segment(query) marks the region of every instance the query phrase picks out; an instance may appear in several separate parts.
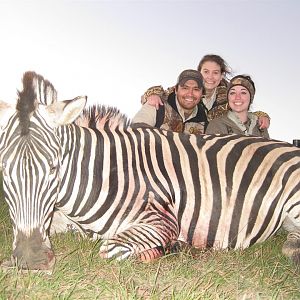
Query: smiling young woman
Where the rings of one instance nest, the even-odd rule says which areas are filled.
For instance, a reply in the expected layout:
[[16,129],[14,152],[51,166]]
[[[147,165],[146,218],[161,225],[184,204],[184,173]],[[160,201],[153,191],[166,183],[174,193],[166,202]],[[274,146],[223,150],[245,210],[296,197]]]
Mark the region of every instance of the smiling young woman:
[[255,135],[267,138],[269,138],[269,135],[267,129],[261,129],[258,123],[258,117],[253,113],[249,111],[250,106],[253,101],[255,93],[255,85],[250,76],[244,75],[238,75],[230,80],[227,90],[227,98],[229,107],[229,111],[223,116],[219,118],[212,120],[209,124],[206,130],[206,133],[211,134],[221,133],[222,134],[230,134],[232,133],[248,135]]
[[207,116],[209,121],[224,114],[223,112],[228,110],[226,93],[227,89],[228,78],[231,74],[230,68],[226,62],[221,56],[213,54],[206,54],[200,61],[197,69],[202,75],[204,80],[205,92],[204,97],[203,95],[202,100],[207,109]]

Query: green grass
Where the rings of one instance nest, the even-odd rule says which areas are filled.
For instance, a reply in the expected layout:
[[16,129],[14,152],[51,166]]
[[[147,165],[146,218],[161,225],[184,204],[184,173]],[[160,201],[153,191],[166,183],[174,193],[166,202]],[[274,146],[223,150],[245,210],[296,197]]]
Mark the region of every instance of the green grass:
[[[142,263],[132,260],[119,261],[111,260],[103,260],[98,257],[98,243],[83,238],[76,234],[70,233],[53,237],[52,241],[57,260],[52,276],[42,273],[26,273],[20,270],[13,269],[8,271],[0,269],[0,299],[123,299],[170,299],[174,300],[213,299],[300,299],[300,276],[290,261],[281,254],[281,247],[285,239],[285,233],[281,232],[268,241],[264,243],[242,251],[198,251],[194,249],[166,256],[150,263]],[[6,259],[11,255],[12,233],[7,205],[5,204],[1,192],[0,203],[0,261]]]

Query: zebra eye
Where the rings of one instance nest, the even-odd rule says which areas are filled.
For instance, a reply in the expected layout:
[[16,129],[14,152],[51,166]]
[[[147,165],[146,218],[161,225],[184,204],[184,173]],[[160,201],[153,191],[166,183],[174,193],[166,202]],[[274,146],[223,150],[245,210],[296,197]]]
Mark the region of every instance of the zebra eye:
[[50,174],[51,174],[55,173],[56,167],[52,167],[50,170]]
[[56,173],[55,172],[57,167],[58,166],[54,165],[53,161],[50,161],[49,164],[50,170],[50,174]]

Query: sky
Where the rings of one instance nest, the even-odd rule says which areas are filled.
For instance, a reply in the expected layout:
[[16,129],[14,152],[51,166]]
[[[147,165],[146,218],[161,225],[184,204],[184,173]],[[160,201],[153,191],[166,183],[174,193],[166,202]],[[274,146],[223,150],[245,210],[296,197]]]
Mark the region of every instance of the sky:
[[186,69],[196,69],[200,60],[204,55],[213,53],[222,56],[232,68],[233,74],[250,74],[255,83],[256,93],[252,109],[267,112],[271,118],[269,133],[272,138],[290,142],[294,139],[300,139],[300,33],[300,0],[294,0],[130,0],[96,0],[92,1],[24,0],[0,0],[0,99],[7,102],[15,102],[17,95],[17,89],[21,89],[21,80],[24,72],[31,70],[37,72],[52,83],[57,90],[59,100],[71,99],[81,95],[88,95],[88,105],[99,104],[116,106],[131,119],[140,107],[140,98],[147,88],[156,85],[161,85],[166,88],[174,85],[180,72]]

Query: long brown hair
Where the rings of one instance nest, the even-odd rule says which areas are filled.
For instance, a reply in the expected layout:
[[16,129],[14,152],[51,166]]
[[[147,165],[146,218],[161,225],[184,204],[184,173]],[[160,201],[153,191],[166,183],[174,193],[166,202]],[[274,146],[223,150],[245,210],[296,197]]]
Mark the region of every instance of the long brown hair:
[[214,62],[220,66],[221,72],[223,75],[226,81],[229,81],[229,77],[231,76],[231,69],[227,63],[221,56],[213,54],[208,54],[204,56],[203,57],[200,61],[197,69],[200,73],[204,63],[209,61]]

